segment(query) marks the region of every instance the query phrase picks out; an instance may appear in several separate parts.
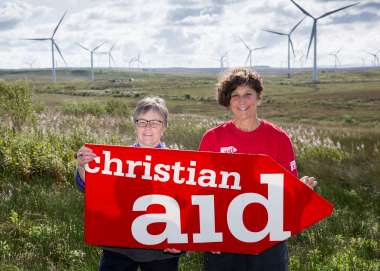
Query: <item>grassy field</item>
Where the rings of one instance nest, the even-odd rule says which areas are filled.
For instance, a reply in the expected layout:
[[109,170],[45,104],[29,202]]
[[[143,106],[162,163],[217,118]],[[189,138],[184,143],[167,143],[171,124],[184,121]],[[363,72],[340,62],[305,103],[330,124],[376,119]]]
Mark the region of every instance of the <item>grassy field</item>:
[[[228,111],[216,105],[214,94],[216,74],[170,74],[100,70],[96,75],[98,79],[93,82],[87,81],[87,72],[79,70],[59,71],[58,78],[64,78],[55,84],[49,83],[50,71],[39,71],[14,73],[0,72],[0,78],[10,81],[27,77],[32,96],[34,115],[25,122],[21,131],[13,131],[6,111],[0,117],[0,270],[97,270],[100,249],[83,244],[83,195],[75,189],[73,177],[75,162],[72,158],[75,151],[85,142],[117,144],[129,144],[135,141],[130,116],[137,100],[147,95],[158,95],[166,99],[171,115],[164,141],[171,147],[183,149],[196,149],[201,136],[205,130],[230,117]],[[311,74],[297,74],[291,79],[272,75],[264,76],[265,87],[263,104],[259,109],[259,116],[276,123],[288,131],[294,143],[301,175],[313,175],[319,179],[318,192],[336,206],[333,216],[292,238],[289,243],[290,251],[290,270],[380,270],[380,69],[366,72],[333,72],[320,74],[321,84],[312,84],[307,81]],[[201,253],[190,253],[181,258],[180,270],[201,270]]]

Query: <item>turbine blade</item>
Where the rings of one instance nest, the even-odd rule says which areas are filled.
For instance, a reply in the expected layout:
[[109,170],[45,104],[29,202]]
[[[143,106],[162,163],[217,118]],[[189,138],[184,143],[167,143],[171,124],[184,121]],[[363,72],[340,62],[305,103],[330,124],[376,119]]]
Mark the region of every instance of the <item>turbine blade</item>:
[[116,44],[114,43],[111,47],[109,51],[110,52],[113,50]]
[[359,4],[359,2],[352,4],[338,9],[328,12],[324,14],[317,18],[318,19],[320,19],[332,14],[337,12],[348,8]]
[[67,10],[66,10],[61,18],[59,22],[55,28],[53,32],[52,38],[53,38],[61,23],[67,12]]
[[316,29],[316,24],[318,22],[314,19],[313,27],[312,30],[310,39],[308,47],[307,54],[306,58],[308,58],[309,53],[312,42],[314,38]]
[[102,43],[93,49],[92,51],[95,51],[99,48],[104,44],[107,42],[104,42]]
[[50,38],[30,38],[28,39],[20,39],[23,40],[33,40],[38,41],[51,40]]
[[67,66],[67,63],[62,54],[61,51],[55,41],[53,39],[53,43],[55,47],[60,55],[66,66]]
[[290,36],[290,34],[288,37],[291,49],[292,49],[293,55],[295,58],[295,55],[296,57],[295,52],[292,40]]
[[113,63],[116,64],[116,63],[112,55],[113,54],[110,54],[110,58]]
[[238,37],[240,40],[245,46],[248,50],[251,50],[245,41],[239,36]]
[[85,50],[90,51],[90,50],[79,43],[76,43],[76,44]]
[[304,9],[298,4],[293,0],[290,1],[298,8],[306,15],[314,19],[315,19],[311,14]]
[[264,29],[263,31],[275,34],[282,35],[288,35],[285,33],[279,32],[270,30],[266,30]]
[[262,47],[258,47],[253,49],[254,51],[257,50],[263,49],[268,47],[264,46]]
[[291,30],[289,33],[289,34],[293,34],[292,33],[303,21],[306,17],[305,17],[299,21]]

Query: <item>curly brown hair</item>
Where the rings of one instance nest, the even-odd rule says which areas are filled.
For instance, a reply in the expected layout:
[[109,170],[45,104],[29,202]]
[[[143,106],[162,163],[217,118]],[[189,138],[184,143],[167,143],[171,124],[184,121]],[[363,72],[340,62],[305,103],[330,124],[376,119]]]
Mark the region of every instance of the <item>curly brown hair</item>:
[[217,99],[219,104],[226,107],[230,106],[231,94],[236,88],[240,86],[245,85],[255,90],[260,98],[263,90],[263,81],[260,75],[256,72],[250,69],[246,68],[237,68],[228,71],[222,76],[218,83],[217,88]]

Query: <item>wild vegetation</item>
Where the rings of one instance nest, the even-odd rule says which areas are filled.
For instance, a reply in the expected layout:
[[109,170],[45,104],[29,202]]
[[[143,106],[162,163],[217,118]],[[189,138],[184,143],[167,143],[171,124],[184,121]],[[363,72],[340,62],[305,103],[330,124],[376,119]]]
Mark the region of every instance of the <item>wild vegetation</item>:
[[[14,78],[22,76],[6,73],[0,75],[6,80],[0,82],[0,270],[96,270],[100,252],[98,248],[88,246],[83,243],[83,195],[76,189],[73,178],[75,163],[73,156],[76,150],[85,142],[128,145],[134,141],[133,125],[130,120],[130,115],[137,100],[146,95],[158,95],[166,99],[171,113],[169,126],[164,140],[171,148],[196,149],[203,131],[230,117],[228,111],[216,105],[214,94],[216,74],[167,74],[102,70],[96,75],[99,80],[92,82],[84,80],[86,73],[78,71],[64,71],[64,80],[54,84],[48,82],[49,73],[45,71],[27,72],[21,77],[28,77],[28,82],[15,82]],[[265,81],[264,100],[259,112],[261,117],[273,121],[288,131],[294,143],[300,175],[315,175],[319,181],[318,192],[335,205],[334,215],[289,240],[290,254],[290,270],[380,270],[380,127],[380,70],[364,72],[341,72],[321,73],[321,84],[312,84],[307,81],[309,74],[297,74],[291,79],[272,75],[264,76]],[[181,258],[181,270],[201,270],[201,253],[192,252]]]

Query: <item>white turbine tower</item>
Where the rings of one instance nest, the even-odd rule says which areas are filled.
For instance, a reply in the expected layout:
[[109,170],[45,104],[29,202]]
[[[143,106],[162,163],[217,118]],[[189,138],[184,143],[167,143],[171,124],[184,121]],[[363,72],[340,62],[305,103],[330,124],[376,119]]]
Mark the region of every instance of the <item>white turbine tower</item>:
[[313,16],[293,0],[289,0],[306,15],[313,19],[313,25],[311,34],[308,48],[307,53],[307,57],[308,57],[311,45],[311,44],[314,40],[314,52],[313,67],[312,80],[313,82],[317,82],[317,32],[317,26],[318,20],[328,16],[339,11],[343,10],[356,5],[360,3],[357,3],[353,4],[331,11],[330,11],[318,17]]
[[292,49],[293,55],[295,58],[295,53],[293,43],[291,37],[292,34],[295,30],[302,22],[305,18],[303,18],[289,31],[291,32],[286,33],[269,30],[263,30],[265,31],[274,34],[285,36],[287,36],[288,42],[288,78],[290,78],[291,74],[291,65],[290,56],[291,52],[290,52]]
[[56,48],[62,59],[65,63],[66,65],[66,62],[57,44],[54,39],[54,37],[67,12],[66,10],[63,15],[59,21],[53,32],[52,36],[49,38],[37,38],[23,39],[25,40],[44,41],[48,40],[51,41],[51,45],[52,63],[52,76],[53,82],[56,82],[56,65],[55,61],[54,48]]
[[129,71],[131,71],[132,66],[133,62],[137,61],[136,60],[135,56],[134,58],[133,56],[129,61]]
[[224,66],[226,59],[227,61],[228,53],[228,52],[223,53],[225,54],[220,55],[219,59],[220,67],[221,72],[224,71],[225,67],[225,64]]
[[238,37],[240,40],[244,45],[247,48],[248,52],[248,53],[245,63],[246,66],[249,61],[249,66],[252,70],[253,64],[253,53],[254,51],[266,48],[267,47],[261,47],[253,48],[249,47],[247,43],[240,37]]
[[80,47],[89,52],[90,52],[91,69],[91,80],[94,80],[94,68],[93,70],[94,65],[93,56],[95,51],[102,46],[105,42],[104,42],[99,45],[95,47],[91,50],[85,47],[79,43],[77,43]]
[[334,70],[336,70],[338,65],[341,65],[340,58],[339,60],[338,54],[340,53],[341,49],[340,47],[340,49],[336,51],[329,54],[329,55],[334,57]]
[[137,67],[140,68],[140,64],[142,64],[141,57],[141,53],[139,53],[137,57],[136,56],[135,60],[137,63]]

